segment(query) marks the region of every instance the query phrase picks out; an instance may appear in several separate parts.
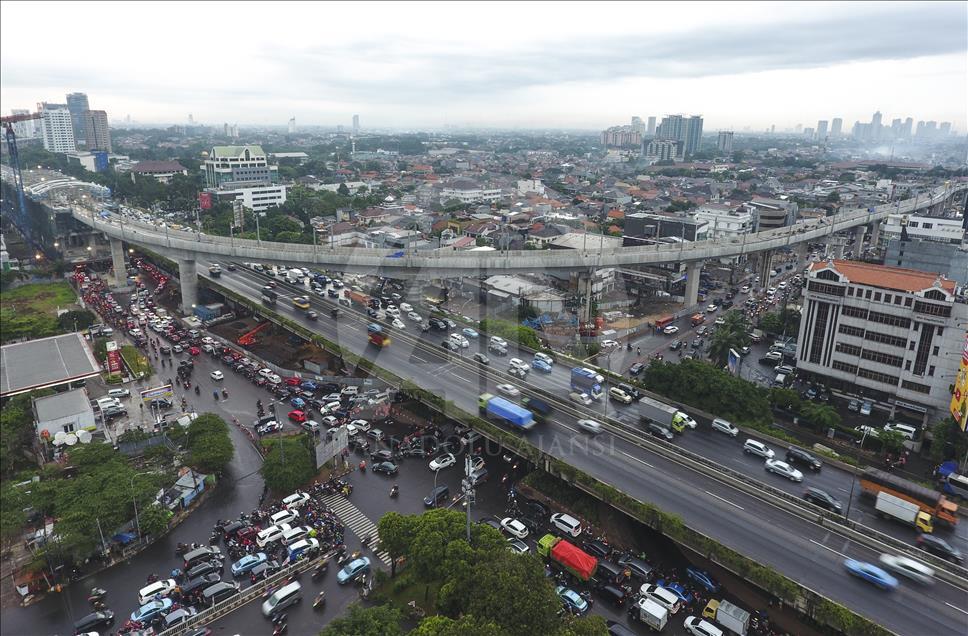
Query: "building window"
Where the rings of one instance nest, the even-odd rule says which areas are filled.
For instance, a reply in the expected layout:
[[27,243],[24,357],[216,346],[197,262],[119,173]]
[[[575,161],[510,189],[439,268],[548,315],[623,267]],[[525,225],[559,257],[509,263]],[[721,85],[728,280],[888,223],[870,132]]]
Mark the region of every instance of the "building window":
[[[918,345],[914,363],[913,374],[921,376],[925,374],[929,352],[932,351],[931,343],[934,333],[934,328],[930,325],[924,324],[921,329],[921,333],[918,339]],[[933,349],[937,352],[937,346]]]
[[815,282],[816,281],[810,281],[808,285],[808,289],[813,292],[842,297],[845,295],[844,287],[837,285],[833,285]]
[[936,367],[932,365],[933,366],[929,366],[928,375],[929,376],[933,377],[935,373],[935,369]]
[[914,311],[918,313],[929,315],[946,317],[950,317],[951,313],[951,305],[939,305],[931,303],[925,303],[917,300],[914,304]]
[[924,229],[928,230],[933,228],[933,223],[928,223],[926,222],[922,225],[922,229]]
[[873,350],[864,350],[861,355],[862,358],[871,361],[899,368],[902,366],[903,359],[900,357],[887,354]]
[[[911,297],[907,297],[904,299],[904,303],[905,307],[911,307],[912,305],[912,299]],[[899,265],[900,267],[900,262]]]
[[888,304],[890,304],[892,299],[892,296],[889,294],[885,294],[884,297],[884,302]]
[[936,300],[943,301],[947,299],[944,293],[936,289],[932,289],[924,294],[924,298],[931,300]]
[[907,339],[871,331],[867,331],[865,335],[864,334],[865,339],[870,341],[902,348],[907,344]]
[[934,356],[938,356],[939,354],[939,346],[934,346],[933,348],[932,355]]
[[930,386],[925,385],[905,380],[901,384],[902,388],[913,391],[925,394],[930,394]]
[[858,368],[856,365],[852,365],[836,360],[832,361],[832,367],[833,369],[849,373],[853,375],[857,375]]
[[868,316],[868,311],[866,310],[849,306],[843,306],[842,309],[842,315],[849,317],[862,319],[863,320],[867,320]]
[[75,422],[69,422],[71,423],[64,424],[62,425],[64,433],[72,433],[75,429]]
[[904,370],[906,371],[910,371],[911,367],[911,362],[910,360],[906,360],[905,363]]
[[883,324],[909,329],[911,326],[911,320],[907,318],[871,311],[868,315],[868,320],[872,322],[877,322]]
[[863,338],[865,335],[865,330],[862,328],[855,327],[847,325],[841,324],[838,329],[840,333],[851,336],[854,336]]
[[861,355],[862,349],[861,347],[840,342],[836,344],[835,351],[840,353],[844,353],[851,356],[857,356]]
[[893,386],[897,386],[899,379],[898,377],[861,368],[857,372],[857,376],[877,382]]
[[939,327],[937,327],[937,334],[939,337],[943,335],[943,328]]
[[879,292],[875,292],[874,295],[874,301],[876,302],[880,302],[881,300],[881,293]]
[[847,296],[851,296],[850,297],[854,296],[854,288],[852,287],[848,287],[847,290]]

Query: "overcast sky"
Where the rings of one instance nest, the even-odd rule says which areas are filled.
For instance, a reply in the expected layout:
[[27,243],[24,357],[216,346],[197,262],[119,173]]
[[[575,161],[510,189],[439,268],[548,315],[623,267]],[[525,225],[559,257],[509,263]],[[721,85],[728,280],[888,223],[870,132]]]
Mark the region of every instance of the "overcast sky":
[[844,118],[846,128],[880,110],[886,125],[895,117],[953,122],[955,129],[965,132],[968,115],[968,3],[600,3],[387,3],[324,4],[267,2],[183,3],[0,3],[0,109],[33,108],[38,101],[64,102],[65,92],[87,92],[92,108],[106,110],[112,119],[130,118],[138,122],[184,123],[190,112],[199,123],[284,124],[294,115],[298,125],[349,125],[353,114],[360,114],[362,127],[436,128],[444,125],[595,129],[628,122],[632,115],[703,114],[706,130],[814,126],[818,119]]

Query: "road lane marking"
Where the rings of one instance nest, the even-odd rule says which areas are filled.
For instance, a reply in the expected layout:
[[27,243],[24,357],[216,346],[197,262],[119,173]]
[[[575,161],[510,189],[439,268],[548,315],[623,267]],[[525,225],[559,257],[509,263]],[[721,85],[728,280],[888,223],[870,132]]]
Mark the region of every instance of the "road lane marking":
[[968,615],[968,611],[967,611],[952,604],[947,602],[944,604],[964,614]]
[[[653,465],[624,451],[618,451],[624,455],[628,458],[651,468],[656,468]],[[575,429],[570,429],[573,430]]]
[[851,558],[846,555],[833,549],[818,542],[810,538],[810,542],[818,546],[846,559]]
[[707,490],[706,489],[705,493],[721,501],[737,508],[744,511],[743,507],[720,496],[713,493]]

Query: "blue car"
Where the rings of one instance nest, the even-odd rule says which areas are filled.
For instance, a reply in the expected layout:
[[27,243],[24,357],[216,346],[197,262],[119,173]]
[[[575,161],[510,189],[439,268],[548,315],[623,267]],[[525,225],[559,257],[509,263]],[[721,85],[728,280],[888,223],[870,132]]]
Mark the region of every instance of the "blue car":
[[145,622],[150,622],[163,613],[170,609],[173,604],[172,600],[168,598],[163,598],[158,600],[154,600],[142,606],[130,615],[132,621]]
[[369,557],[361,557],[349,563],[337,573],[337,582],[341,585],[348,583],[369,572],[371,563]]
[[531,365],[531,367],[536,370],[546,373],[552,373],[552,366],[544,361],[537,359],[533,359]]
[[692,567],[687,567],[686,572],[689,579],[707,591],[714,594],[719,592],[722,586],[706,572],[702,570]]
[[694,598],[692,594],[686,592],[683,586],[676,582],[666,582],[661,578],[656,584],[663,587],[680,599],[685,606],[689,605],[693,602]]
[[580,616],[586,614],[590,608],[589,602],[579,594],[572,589],[562,586],[557,586],[556,591],[564,606],[572,613]]
[[306,404],[305,400],[299,397],[294,397],[290,400],[290,404],[296,409],[303,410]]
[[898,580],[884,570],[870,563],[850,559],[846,559],[843,564],[849,573],[871,583],[880,588],[886,590],[892,590],[896,588],[898,584]]
[[477,331],[471,328],[463,328],[462,332],[464,336],[470,339],[475,339],[479,337],[479,335]]
[[233,576],[241,576],[247,573],[258,565],[267,561],[267,555],[262,552],[252,554],[248,554],[232,564],[231,569]]
[[314,391],[318,389],[318,385],[314,381],[310,380],[306,380],[300,384],[300,388],[301,388],[307,391]]

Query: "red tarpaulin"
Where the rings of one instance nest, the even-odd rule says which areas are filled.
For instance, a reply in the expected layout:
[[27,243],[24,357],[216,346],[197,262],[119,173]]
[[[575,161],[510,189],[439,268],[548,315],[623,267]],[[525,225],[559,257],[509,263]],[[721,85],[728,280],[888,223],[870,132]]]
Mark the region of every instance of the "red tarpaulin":
[[554,559],[560,563],[570,568],[580,575],[583,580],[586,580],[593,575],[597,567],[597,559],[578,548],[567,541],[561,539],[552,549],[551,553]]

